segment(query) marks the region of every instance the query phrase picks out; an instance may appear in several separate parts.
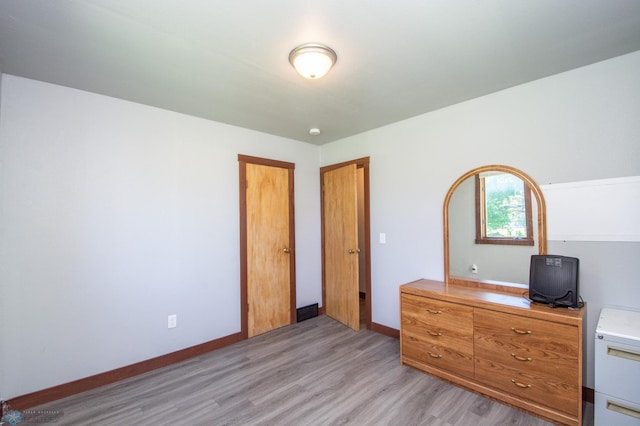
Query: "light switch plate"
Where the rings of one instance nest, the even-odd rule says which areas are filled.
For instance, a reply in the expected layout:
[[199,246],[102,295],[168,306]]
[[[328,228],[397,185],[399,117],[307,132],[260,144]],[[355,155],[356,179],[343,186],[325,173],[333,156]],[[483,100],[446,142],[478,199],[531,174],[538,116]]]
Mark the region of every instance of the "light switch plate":
[[177,327],[177,315],[173,314],[168,316],[168,328],[173,328]]

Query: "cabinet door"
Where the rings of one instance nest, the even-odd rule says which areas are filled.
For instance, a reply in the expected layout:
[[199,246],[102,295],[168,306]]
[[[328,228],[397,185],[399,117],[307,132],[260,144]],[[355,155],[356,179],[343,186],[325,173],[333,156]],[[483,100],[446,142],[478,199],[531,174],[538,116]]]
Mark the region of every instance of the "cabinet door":
[[595,425],[636,426],[640,425],[640,403],[631,402],[631,401],[619,398],[596,391],[594,405],[594,417]]
[[447,370],[473,378],[473,308],[418,296],[403,294],[401,298],[401,309],[402,357]]
[[519,396],[548,406],[572,415],[577,415],[579,390],[579,367],[578,356],[579,332],[577,327],[476,308],[474,315],[474,351],[476,360],[475,373],[476,379],[492,387],[504,390]]
[[618,398],[640,404],[640,345],[634,346],[603,339],[595,339],[595,390],[602,393],[614,396]]

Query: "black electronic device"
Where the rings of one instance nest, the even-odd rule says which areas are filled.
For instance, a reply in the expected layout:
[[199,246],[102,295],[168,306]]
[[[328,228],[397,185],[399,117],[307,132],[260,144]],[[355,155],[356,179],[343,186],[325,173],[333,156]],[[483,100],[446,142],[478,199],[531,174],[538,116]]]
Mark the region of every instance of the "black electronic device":
[[529,286],[529,299],[536,302],[548,304],[552,306],[575,308],[579,306],[579,259],[573,257],[569,257],[556,255],[531,255]]

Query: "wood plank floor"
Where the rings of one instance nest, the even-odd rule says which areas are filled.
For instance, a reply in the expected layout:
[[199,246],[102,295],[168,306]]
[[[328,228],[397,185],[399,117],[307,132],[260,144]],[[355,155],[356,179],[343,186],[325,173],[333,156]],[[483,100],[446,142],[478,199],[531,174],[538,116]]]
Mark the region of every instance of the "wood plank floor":
[[367,330],[355,332],[325,316],[321,316],[279,329],[175,365],[34,408],[38,410],[62,410],[64,414],[55,425],[413,425],[545,425],[549,423],[416,371],[399,363],[399,341]]

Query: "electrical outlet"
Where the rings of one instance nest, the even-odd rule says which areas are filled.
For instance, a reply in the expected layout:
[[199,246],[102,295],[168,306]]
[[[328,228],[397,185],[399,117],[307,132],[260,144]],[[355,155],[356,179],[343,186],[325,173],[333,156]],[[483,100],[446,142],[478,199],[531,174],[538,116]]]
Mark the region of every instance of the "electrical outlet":
[[168,328],[173,328],[177,327],[177,315],[175,314],[168,316]]

